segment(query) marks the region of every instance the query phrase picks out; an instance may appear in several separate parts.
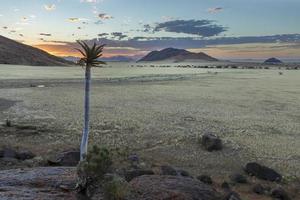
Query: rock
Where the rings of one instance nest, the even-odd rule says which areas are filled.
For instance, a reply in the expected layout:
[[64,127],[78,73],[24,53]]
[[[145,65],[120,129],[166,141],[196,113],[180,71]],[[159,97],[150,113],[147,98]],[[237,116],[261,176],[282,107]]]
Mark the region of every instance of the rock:
[[16,160],[17,156],[17,152],[14,150],[10,148],[5,148],[1,151],[3,152],[1,153],[3,158],[15,158]]
[[229,177],[230,179],[233,183],[242,183],[243,184],[248,182],[246,177],[240,174],[233,174]]
[[290,198],[286,191],[282,188],[280,187],[273,189],[271,193],[271,195],[274,199],[275,198],[282,200],[290,200]]
[[35,156],[36,155],[31,152],[26,150],[22,150],[24,151],[21,151],[17,153],[17,158],[20,160],[24,160],[22,161],[29,159],[31,159],[35,157]]
[[257,184],[253,186],[252,191],[257,194],[264,194],[265,193],[265,189],[261,184]]
[[204,134],[201,139],[202,146],[208,151],[214,151],[221,150],[223,146],[222,144],[222,140],[217,136],[209,133],[205,134]]
[[186,170],[179,169],[178,171],[177,169],[177,174],[181,176],[187,177],[191,177],[190,176],[189,172],[185,171]]
[[210,176],[206,175],[200,175],[202,176],[198,176],[197,179],[202,182],[206,184],[207,184],[211,185],[213,182]]
[[265,166],[263,166],[257,163],[253,162],[254,163],[248,163],[245,168],[245,171],[250,175],[257,177],[257,178],[269,181],[281,181],[282,177],[281,175],[274,170]]
[[80,152],[78,151],[68,151],[60,154],[54,159],[50,159],[48,160],[48,164],[51,166],[77,166],[80,160]]
[[226,189],[226,191],[231,189],[229,183],[225,181],[221,184],[221,189],[222,187],[225,191]]
[[133,179],[140,176],[145,175],[154,175],[154,172],[151,170],[137,169],[133,169],[135,170],[130,170],[125,172],[125,179],[128,183],[129,182]]
[[224,200],[241,200],[241,198],[239,194],[235,192],[231,191],[233,192],[228,193],[223,199]]
[[163,200],[167,199],[190,200],[214,200],[219,198],[220,196],[217,191],[212,188],[212,187],[202,183],[194,179],[184,177],[180,176],[172,176],[154,175],[150,176],[146,175],[145,176],[141,176],[134,179],[130,182],[130,185],[134,191],[136,191],[137,195],[136,199],[141,200],[159,199]]
[[[76,199],[72,189],[76,187],[76,168],[65,168],[50,167],[46,168],[40,168],[20,169],[8,170],[0,171],[0,199],[22,199],[26,200],[33,199],[54,200],[61,199],[71,200],[72,199]],[[70,190],[66,192],[65,188],[69,188]],[[60,188],[63,185],[64,189]]]
[[162,175],[166,175],[177,176],[178,175],[176,169],[172,168],[174,167],[168,166],[161,166],[161,173]]

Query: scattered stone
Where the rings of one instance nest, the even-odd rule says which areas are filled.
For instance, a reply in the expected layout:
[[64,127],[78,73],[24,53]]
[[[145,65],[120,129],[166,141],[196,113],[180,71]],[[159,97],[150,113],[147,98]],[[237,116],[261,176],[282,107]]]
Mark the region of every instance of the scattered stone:
[[231,189],[229,183],[225,181],[221,184],[221,186],[225,191],[226,189],[226,191]]
[[77,166],[80,160],[80,152],[78,151],[68,151],[60,154],[54,159],[50,159],[48,160],[48,164],[51,166]]
[[280,187],[273,189],[271,193],[271,195],[274,199],[275,198],[282,200],[290,200],[290,198],[286,191],[282,188]]
[[174,167],[168,166],[161,166],[161,173],[162,175],[166,175],[177,176],[178,175],[176,169],[172,168]]
[[241,198],[239,194],[235,192],[232,191],[226,195],[223,199],[224,200],[241,200]]
[[257,163],[253,162],[254,163],[248,163],[245,168],[245,171],[250,175],[257,177],[257,178],[269,181],[280,181],[282,180],[282,176],[274,170],[265,166],[263,166]]
[[223,146],[222,144],[222,140],[217,136],[210,133],[206,133],[208,134],[204,134],[201,139],[201,142],[204,148],[208,151],[216,151],[221,150]]
[[128,183],[129,182],[135,178],[143,175],[154,175],[154,172],[151,170],[137,169],[133,169],[135,170],[130,170],[125,172],[125,179]]
[[24,150],[22,151],[21,151],[17,153],[17,158],[20,160],[24,160],[22,161],[29,159],[33,159],[35,157],[35,153],[34,155],[31,151]]
[[136,199],[140,200],[159,199],[178,199],[191,200],[195,199],[200,200],[213,200],[221,198],[217,191],[212,188],[212,187],[202,183],[194,179],[184,177],[180,176],[176,176],[150,175],[152,176],[144,175],[146,176],[141,176],[134,179],[130,182],[130,185],[134,191],[136,191],[137,195]]
[[200,175],[202,176],[198,176],[197,179],[202,182],[206,184],[211,185],[213,182],[210,176],[206,175]]
[[233,174],[229,177],[230,179],[233,183],[240,183],[244,184],[248,182],[246,177],[240,174]]
[[257,194],[264,194],[265,193],[265,189],[261,184],[257,184],[253,186],[252,191]]

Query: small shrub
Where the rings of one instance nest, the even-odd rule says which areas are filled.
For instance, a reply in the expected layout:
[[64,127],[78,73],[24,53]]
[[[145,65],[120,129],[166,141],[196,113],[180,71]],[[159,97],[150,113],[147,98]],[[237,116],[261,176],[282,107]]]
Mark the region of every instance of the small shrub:
[[127,182],[122,179],[118,177],[114,177],[112,180],[105,183],[103,188],[104,190],[105,198],[108,200],[121,200],[126,199],[129,193],[129,187]]
[[109,150],[105,148],[100,148],[96,146],[92,146],[94,147],[89,151],[85,160],[80,162],[77,168],[78,180],[77,187],[80,193],[84,193],[89,196],[90,196],[92,192],[87,190],[94,188],[93,187],[97,186],[101,181],[106,173],[110,171],[112,164],[112,156]]

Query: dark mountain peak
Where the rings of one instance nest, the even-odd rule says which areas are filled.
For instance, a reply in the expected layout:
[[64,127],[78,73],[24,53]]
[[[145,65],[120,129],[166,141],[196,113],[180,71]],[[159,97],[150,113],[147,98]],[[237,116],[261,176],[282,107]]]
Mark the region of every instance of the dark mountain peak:
[[23,44],[2,36],[0,34],[0,64],[7,64],[24,65],[45,66],[61,66],[72,65],[73,63],[65,60],[61,58],[57,57],[37,48]]
[[216,61],[218,60],[206,54],[201,52],[199,53],[195,53],[187,51],[188,50],[172,48],[171,47],[158,51],[153,51],[151,52],[140,60],[138,61],[143,62],[159,61],[172,60],[175,62],[179,62],[189,60],[195,60],[212,61]]
[[270,58],[268,59],[263,63],[270,64],[277,64],[284,63],[282,61],[278,59],[273,57],[274,58]]

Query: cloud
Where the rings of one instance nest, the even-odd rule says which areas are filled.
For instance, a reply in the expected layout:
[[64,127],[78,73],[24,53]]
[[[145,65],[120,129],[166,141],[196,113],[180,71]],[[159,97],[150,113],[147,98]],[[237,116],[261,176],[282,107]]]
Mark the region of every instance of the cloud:
[[53,35],[49,33],[40,33],[39,35],[44,36],[46,36],[49,37]]
[[[294,48],[299,54],[298,49],[300,50],[300,34],[289,34],[279,35],[259,36],[235,37],[204,38],[198,37],[137,37],[129,38],[129,37],[121,39],[118,36],[126,35],[118,32],[111,34],[117,36],[116,38],[95,38],[86,42],[91,45],[95,42],[107,45],[106,51],[116,55],[119,54],[137,55],[144,54],[150,51],[171,47],[186,49],[197,49],[198,52],[202,49],[213,55],[216,55],[218,51],[230,51],[230,49],[224,49],[225,47],[232,48],[232,51],[247,50],[249,46],[260,46],[264,47],[283,46],[281,47],[293,50]],[[73,51],[68,53],[74,55],[77,53],[72,49],[77,48],[77,43],[72,42],[56,41],[60,44],[47,44],[47,49],[52,48],[50,52],[54,52],[53,49],[59,50],[61,54],[68,51]],[[272,48],[265,49],[258,48],[254,50],[257,53],[259,49],[263,52]]]
[[80,0],[80,2],[85,3],[97,3],[105,1],[103,0]]
[[114,18],[113,17],[105,13],[102,13],[98,14],[98,17],[103,20],[106,20]]
[[52,4],[48,5],[44,5],[45,10],[50,11],[52,11],[56,9],[56,5],[55,4]]
[[[174,33],[182,33],[200,36],[203,37],[209,37],[216,36],[228,30],[227,29],[227,28],[220,25],[214,24],[214,21],[208,20],[172,20],[174,21],[169,21],[156,24],[152,29],[153,32],[158,32],[162,31]],[[146,32],[148,31],[150,26],[145,24]]]
[[110,35],[107,33],[101,33],[96,36],[100,37],[104,37]]
[[128,37],[128,36],[120,32],[114,32],[110,34],[115,38],[119,40],[121,40],[127,37]]
[[70,18],[69,18],[66,20],[73,23],[77,22],[82,21],[89,21],[89,19],[84,18],[72,17]]
[[216,13],[220,12],[224,9],[221,7],[213,7],[215,8],[210,8],[206,11],[213,14]]
[[22,17],[21,20],[23,22],[27,22],[29,19],[26,17]]

